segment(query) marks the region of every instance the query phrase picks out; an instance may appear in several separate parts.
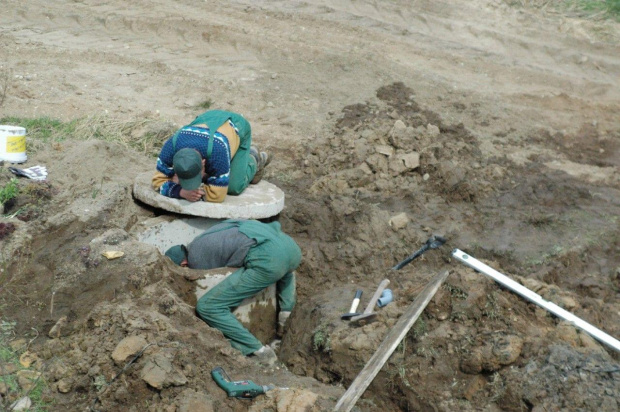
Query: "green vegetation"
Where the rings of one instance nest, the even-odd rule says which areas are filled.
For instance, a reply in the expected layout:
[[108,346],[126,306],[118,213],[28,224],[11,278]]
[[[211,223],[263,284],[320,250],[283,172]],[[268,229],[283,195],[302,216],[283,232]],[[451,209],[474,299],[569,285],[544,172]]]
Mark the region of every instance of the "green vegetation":
[[452,297],[458,299],[463,300],[467,298],[468,297],[468,293],[456,286],[449,283],[444,283],[443,288],[449,291]]
[[329,353],[331,350],[331,341],[327,331],[325,325],[321,325],[314,333],[312,338],[313,346],[314,351],[319,352]]
[[203,110],[207,110],[210,109],[213,103],[211,99],[206,99],[206,100],[197,105],[197,107],[203,109]]
[[46,117],[33,119],[14,117],[8,117],[0,118],[0,124],[9,124],[26,128],[28,137],[28,151],[32,153],[37,151],[46,146],[62,142],[67,139],[86,140],[94,139],[112,142],[116,142],[148,155],[157,156],[162,144],[176,129],[171,124],[152,119],[145,119],[130,121],[125,121],[102,115],[96,115],[64,122]]
[[572,17],[603,20],[610,19],[620,21],[620,0],[507,0],[506,3],[514,7],[526,7],[534,9],[547,10],[553,10]]
[[415,339],[419,339],[421,337],[426,333],[427,329],[427,325],[425,321],[421,316],[414,324],[412,328],[412,332],[413,336]]
[[[16,400],[28,396],[32,402],[32,406],[27,410],[31,412],[43,412],[49,410],[50,404],[45,398],[44,394],[47,389],[47,385],[44,379],[38,378],[32,382],[34,386],[27,390],[21,388],[18,382],[17,373],[22,370],[34,370],[34,368],[25,368],[20,364],[19,359],[20,353],[10,345],[10,340],[15,334],[15,330],[16,323],[3,320],[0,320],[0,373],[0,386],[6,386],[6,395],[0,398],[0,410],[10,410],[11,404]],[[16,371],[11,373],[3,373],[4,367],[6,372],[9,368]]]
[[492,320],[498,319],[502,317],[502,312],[501,307],[498,302],[497,296],[497,292],[493,292],[487,295],[487,301],[483,310],[482,309],[482,314]]
[[555,260],[559,257],[566,253],[562,246],[556,244],[552,247],[550,251],[544,253],[538,258],[534,258],[528,259],[526,263],[529,267],[538,266],[549,263],[553,260]]
[[573,0],[572,2],[576,4],[577,8],[585,11],[595,15],[597,14],[605,18],[611,18],[620,21],[620,0]]
[[12,178],[4,187],[0,189],[0,206],[11,200],[17,197],[19,190],[17,183],[17,178]]

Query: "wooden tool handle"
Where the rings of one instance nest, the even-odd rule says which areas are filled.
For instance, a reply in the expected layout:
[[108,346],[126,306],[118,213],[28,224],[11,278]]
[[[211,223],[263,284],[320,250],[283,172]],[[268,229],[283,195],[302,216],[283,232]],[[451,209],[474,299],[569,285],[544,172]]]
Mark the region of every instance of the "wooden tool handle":
[[363,292],[360,288],[359,290],[357,290],[353,301],[349,311],[349,313],[355,313],[359,304]]
[[367,314],[372,313],[373,310],[377,302],[385,288],[389,285],[390,281],[388,279],[384,279],[379,285],[377,289],[367,305],[366,310],[362,313]]

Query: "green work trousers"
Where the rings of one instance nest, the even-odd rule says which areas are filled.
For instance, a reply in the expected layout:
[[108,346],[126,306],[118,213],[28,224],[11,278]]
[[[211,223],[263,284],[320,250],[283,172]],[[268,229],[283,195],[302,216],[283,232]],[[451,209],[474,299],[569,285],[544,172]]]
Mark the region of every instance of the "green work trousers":
[[299,265],[301,260],[301,251],[292,238],[282,232],[278,232],[268,238],[262,240],[250,249],[244,261],[244,266],[236,271],[214,287],[199,299],[196,309],[198,314],[209,326],[219,329],[230,342],[233,347],[240,350],[244,355],[248,355],[263,347],[262,343],[241,324],[232,312],[239,306],[244,299],[251,297],[276,282],[277,299],[281,311],[292,311],[295,304],[295,276],[293,272]]
[[218,110],[211,110],[200,115],[189,125],[200,124],[207,124],[210,130],[215,131],[223,124],[230,119],[234,124],[237,129],[240,140],[239,148],[231,160],[228,193],[230,195],[239,195],[247,188],[254,177],[257,169],[256,159],[250,155],[250,148],[252,139],[251,134],[251,127],[248,121],[242,116],[236,113]]

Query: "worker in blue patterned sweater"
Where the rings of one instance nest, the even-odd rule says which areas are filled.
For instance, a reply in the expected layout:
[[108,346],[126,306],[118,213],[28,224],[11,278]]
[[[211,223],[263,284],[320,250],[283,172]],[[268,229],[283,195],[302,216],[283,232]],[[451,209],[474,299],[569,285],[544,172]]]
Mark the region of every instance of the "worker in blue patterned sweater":
[[257,148],[251,145],[251,127],[247,120],[240,115],[232,112],[217,110],[211,110],[200,115],[191,123],[183,127],[164,143],[157,161],[157,171],[152,180],[152,187],[163,195],[168,197],[185,199],[192,202],[203,200],[210,202],[223,202],[227,194],[239,196],[251,183],[256,184],[261,180],[265,166],[270,163],[271,157],[265,152],[259,152]]

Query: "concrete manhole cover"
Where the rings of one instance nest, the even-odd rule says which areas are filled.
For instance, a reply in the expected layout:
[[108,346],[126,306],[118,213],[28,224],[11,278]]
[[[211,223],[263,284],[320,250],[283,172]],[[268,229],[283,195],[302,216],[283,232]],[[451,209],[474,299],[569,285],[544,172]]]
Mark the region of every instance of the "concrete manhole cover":
[[211,203],[202,201],[193,203],[182,199],[175,199],[162,196],[151,187],[151,179],[154,172],[146,172],[137,176],[134,182],[133,191],[135,198],[149,205],[172,212],[188,215],[219,219],[237,218],[242,219],[262,219],[274,216],[281,212],[284,206],[284,192],[276,186],[264,180],[255,185],[251,185],[239,196],[227,196],[223,203]]

